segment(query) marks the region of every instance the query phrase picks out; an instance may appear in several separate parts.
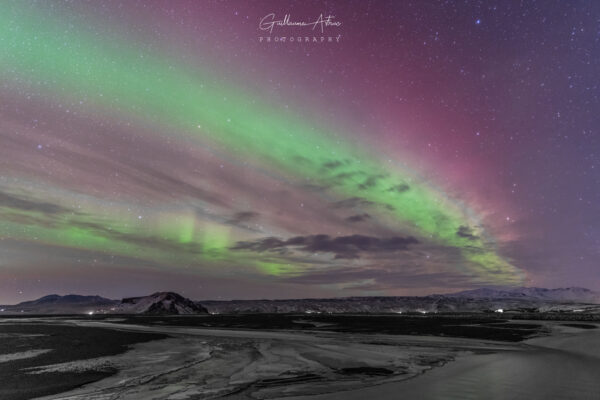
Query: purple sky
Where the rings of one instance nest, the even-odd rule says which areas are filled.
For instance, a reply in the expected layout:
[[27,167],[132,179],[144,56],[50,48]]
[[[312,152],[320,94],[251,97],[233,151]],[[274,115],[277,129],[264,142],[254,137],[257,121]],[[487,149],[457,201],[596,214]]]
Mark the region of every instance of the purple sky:
[[[597,261],[600,250],[600,98],[600,3],[589,1],[501,2],[315,1],[126,1],[39,2],[16,1],[2,3],[0,49],[0,303],[13,303],[51,293],[98,294],[114,298],[170,289],[196,299],[318,297],[361,295],[416,295],[488,286],[581,286],[600,290]],[[284,21],[271,31],[259,29],[260,21]],[[321,15],[340,26],[313,25]]]

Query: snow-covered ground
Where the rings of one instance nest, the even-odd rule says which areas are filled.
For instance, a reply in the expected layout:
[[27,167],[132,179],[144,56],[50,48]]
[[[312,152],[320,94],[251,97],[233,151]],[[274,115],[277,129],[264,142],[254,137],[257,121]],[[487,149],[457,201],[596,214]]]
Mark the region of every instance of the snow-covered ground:
[[8,362],[23,359],[32,358],[52,351],[52,349],[39,349],[37,350],[31,350],[20,352],[5,354],[0,354],[0,363]]
[[118,399],[186,399],[207,398],[236,393],[243,398],[249,394],[258,399],[278,398],[284,396],[324,393],[357,389],[367,386],[404,380],[452,360],[458,355],[474,351],[494,351],[519,348],[513,344],[455,338],[327,333],[287,332],[140,326],[88,321],[75,321],[80,325],[142,331],[165,332],[175,337],[168,339],[138,344],[126,353],[110,357],[37,367],[29,372],[76,371],[114,367],[120,371],[115,375],[61,395],[49,396],[43,399],[83,400]]
[[506,343],[484,340],[438,337],[322,332],[268,331],[129,325],[103,321],[71,320],[63,323],[75,323],[83,327],[100,327],[122,330],[169,333],[172,338],[136,344],[128,352],[118,355],[51,365],[41,365],[26,371],[32,374],[94,370],[117,369],[117,374],[66,393],[40,398],[46,400],[168,399],[177,400],[225,397],[233,399],[272,399],[309,400],[396,399],[401,394],[402,398],[435,399],[504,399],[508,393],[515,399],[579,399],[594,398],[600,391],[597,375],[600,365],[600,329],[579,329],[577,325],[565,326],[560,322],[538,322],[547,326],[552,335],[533,339],[520,343]]
[[408,399],[431,400],[477,400],[481,399],[496,400],[579,400],[600,398],[600,329],[581,329],[562,326],[560,323],[547,323],[553,335],[527,340],[519,351],[501,352],[458,357],[456,361],[442,368],[436,369],[416,379],[401,383],[392,383],[346,392],[332,393],[314,396],[301,396],[288,398],[284,400],[353,400],[374,399],[383,400]]

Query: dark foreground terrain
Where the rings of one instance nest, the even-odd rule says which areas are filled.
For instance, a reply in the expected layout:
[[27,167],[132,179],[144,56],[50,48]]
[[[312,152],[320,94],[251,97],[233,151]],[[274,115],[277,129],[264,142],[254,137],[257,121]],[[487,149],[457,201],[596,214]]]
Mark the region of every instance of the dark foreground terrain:
[[102,399],[106,398],[145,399],[157,392],[177,394],[181,400],[220,396],[243,399],[258,398],[277,398],[339,392],[408,379],[453,360],[460,354],[486,354],[497,351],[527,349],[518,343],[524,340],[551,335],[552,326],[579,331],[596,329],[595,324],[569,322],[519,321],[506,319],[497,314],[395,315],[249,314],[243,315],[168,316],[114,315],[36,317],[0,319],[0,399],[15,400],[45,396],[49,399],[59,398],[50,395],[66,392],[92,382],[97,384],[76,390],[74,399]]
[[84,384],[102,379],[118,371],[107,365],[104,369],[86,370],[75,372],[51,372],[40,374],[32,374],[29,368],[97,357],[115,355],[127,351],[129,345],[166,338],[165,334],[131,332],[97,328],[86,328],[48,323],[23,321],[18,323],[0,322],[0,357],[13,354],[49,350],[35,357],[16,359],[9,361],[0,362],[0,399],[5,400],[31,399],[39,396],[62,392]]
[[174,316],[149,316],[137,315],[125,317],[123,323],[128,324],[183,326],[213,328],[271,330],[290,330],[327,331],[345,333],[406,335],[430,335],[517,342],[543,332],[542,325],[533,323],[509,324],[508,320],[492,314],[462,315],[372,315],[358,314],[354,315],[342,314],[309,315],[303,314],[243,314],[241,315]]

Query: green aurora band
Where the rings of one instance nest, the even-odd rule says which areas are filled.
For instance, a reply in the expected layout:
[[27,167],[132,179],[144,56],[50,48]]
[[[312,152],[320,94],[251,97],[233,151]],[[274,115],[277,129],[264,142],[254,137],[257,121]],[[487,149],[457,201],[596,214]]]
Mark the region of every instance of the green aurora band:
[[[4,10],[0,13],[0,62],[2,79],[13,80],[51,95],[72,100],[85,99],[87,104],[111,113],[126,115],[169,132],[182,140],[216,149],[237,158],[248,159],[252,165],[277,171],[283,180],[308,181],[326,188],[336,200],[355,196],[360,187],[360,197],[366,199],[392,227],[397,223],[411,230],[409,234],[458,251],[464,261],[458,271],[495,284],[520,284],[524,273],[497,253],[493,239],[485,231],[479,218],[465,205],[426,183],[416,183],[415,175],[392,164],[384,165],[367,152],[340,139],[333,130],[320,127],[290,112],[284,113],[254,95],[224,84],[215,84],[217,76],[206,70],[191,69],[183,65],[174,65],[156,54],[140,58],[138,50],[120,42],[87,35],[84,29],[64,29],[55,21],[34,14],[3,3]],[[163,242],[161,246],[149,245],[150,236],[144,237],[148,227],[126,219],[103,214],[83,223],[80,216],[56,215],[52,224],[34,221],[39,216],[32,212],[0,209],[2,221],[0,235],[16,238],[32,238],[60,246],[99,250],[136,256],[143,252],[146,259],[172,260],[168,244],[173,243],[173,249],[187,249],[187,253],[176,255],[181,262],[206,259],[248,260],[244,252],[228,249],[234,244],[225,228],[216,223],[197,226],[192,218],[165,218],[151,228]],[[273,256],[254,262],[255,267],[264,274],[277,276],[291,273],[289,265]],[[116,240],[119,235],[136,235],[141,238],[139,243]],[[472,237],[457,235],[460,227],[468,227],[473,233]],[[322,168],[327,163],[335,163],[336,168]],[[22,224],[27,214],[30,222],[26,227]],[[404,184],[407,190],[392,190]],[[111,231],[103,236],[102,229]]]

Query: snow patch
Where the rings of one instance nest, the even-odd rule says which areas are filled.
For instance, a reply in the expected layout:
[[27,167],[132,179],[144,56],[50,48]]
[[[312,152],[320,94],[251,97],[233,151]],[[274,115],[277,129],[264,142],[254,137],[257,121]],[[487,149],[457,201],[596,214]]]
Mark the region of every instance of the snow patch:
[[0,354],[0,363],[10,362],[11,361],[24,359],[37,357],[37,356],[53,351],[53,349],[40,349],[36,350],[30,350],[22,352],[13,353],[5,354]]

